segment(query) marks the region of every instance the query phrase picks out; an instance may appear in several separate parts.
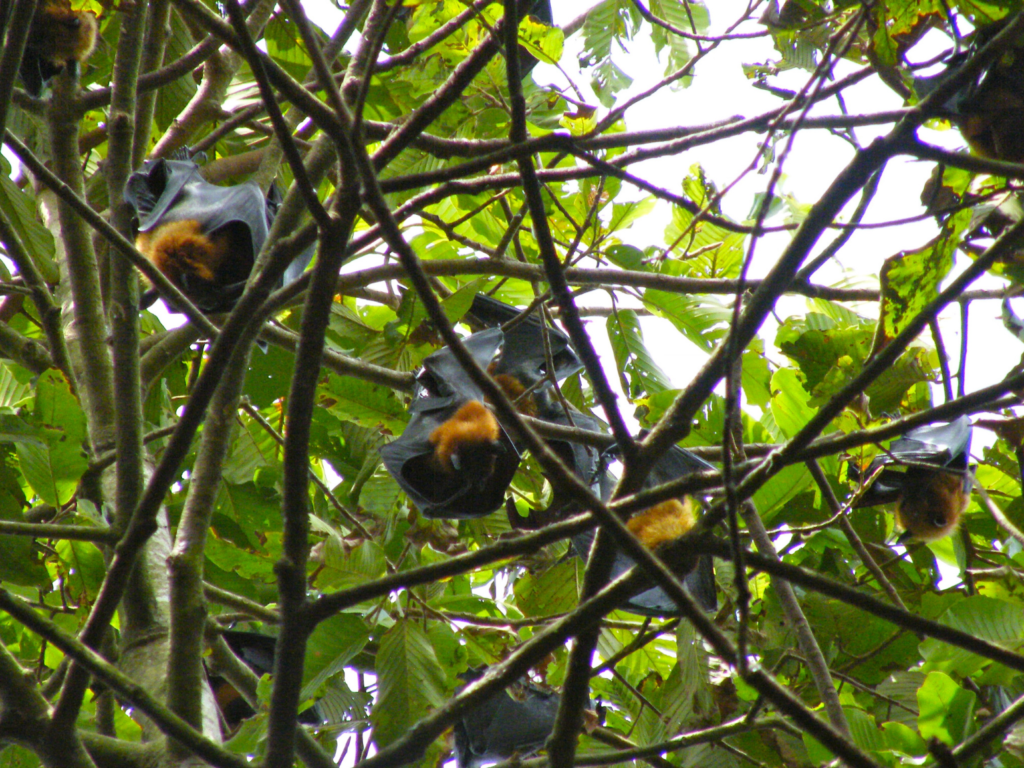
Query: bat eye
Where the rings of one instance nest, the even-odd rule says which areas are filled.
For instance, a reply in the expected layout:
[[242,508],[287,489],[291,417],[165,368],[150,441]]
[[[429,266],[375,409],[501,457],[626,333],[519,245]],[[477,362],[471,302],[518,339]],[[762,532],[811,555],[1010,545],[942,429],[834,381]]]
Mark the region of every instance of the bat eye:
[[943,527],[946,523],[946,519],[941,515],[936,515],[931,518],[931,523],[934,527],[939,528]]

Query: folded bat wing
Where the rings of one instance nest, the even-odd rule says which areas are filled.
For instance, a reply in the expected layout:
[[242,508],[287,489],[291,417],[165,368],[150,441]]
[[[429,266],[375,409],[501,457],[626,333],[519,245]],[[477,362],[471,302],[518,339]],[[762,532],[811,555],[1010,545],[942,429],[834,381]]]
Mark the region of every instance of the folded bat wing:
[[872,462],[866,474],[871,475],[880,467],[885,467],[872,485],[855,504],[856,508],[868,507],[897,501],[903,493],[905,481],[918,479],[919,472],[910,473],[890,467],[904,462],[933,465],[936,469],[954,472],[965,472],[968,466],[972,430],[969,417],[963,416],[952,422],[934,424],[912,429],[892,442],[888,453],[879,454]]
[[[560,700],[559,693],[544,690],[528,683],[519,683],[520,695],[515,699],[504,689],[487,699],[455,723],[454,730],[457,768],[477,768],[483,764],[496,762],[517,755],[526,756],[542,747],[553,730]],[[478,677],[482,672],[478,670],[470,674],[470,680]]]
[[[435,459],[435,443],[430,439],[437,429],[454,417],[467,402],[484,400],[483,393],[471,380],[448,347],[429,355],[417,379],[418,383],[410,411],[412,417],[401,436],[381,448],[380,452],[386,468],[409,498],[427,518],[473,518],[485,516],[500,506],[507,488],[519,464],[519,454],[506,432],[499,427],[500,447],[494,457],[493,470],[484,474],[469,467],[443,473],[437,466]],[[503,338],[500,329],[489,329],[466,338],[464,344],[479,364],[486,368],[500,350]]]
[[[504,330],[505,343],[493,373],[513,376],[525,386],[529,387],[546,377],[548,365],[545,347],[546,334],[556,381],[560,381],[583,369],[583,365],[573,349],[567,335],[558,329],[546,325],[533,314]],[[493,327],[506,324],[520,316],[522,310],[479,293],[474,299],[470,311],[472,315],[485,325]]]
[[[214,284],[192,279],[179,287],[205,312],[230,311],[241,295],[256,258],[265,243],[281,197],[273,186],[267,196],[252,182],[229,186],[209,184],[201,175],[198,166],[190,160],[157,159],[145,162],[140,170],[132,174],[127,181],[124,194],[126,202],[135,210],[138,233],[153,233],[162,225],[186,221],[197,222],[203,235],[213,236],[220,232],[246,232],[248,236],[232,237],[233,250],[230,261],[219,273]],[[312,247],[298,256],[288,268],[285,283],[297,278],[307,266],[312,256]]]
[[[646,489],[699,471],[716,469],[712,465],[681,447],[675,446],[655,464],[644,485]],[[717,610],[717,596],[712,558],[707,555],[701,555],[693,569],[684,579],[684,586],[697,601],[703,610],[710,612]],[[630,598],[622,607],[626,610],[643,615],[660,617],[681,615],[678,606],[660,587],[653,587]],[[618,550],[613,561],[611,579],[617,578],[633,567],[636,561]],[[573,548],[580,557],[587,557],[595,536],[593,530],[573,537]],[[616,483],[615,476],[605,470],[598,480],[597,489],[602,499],[609,499]]]

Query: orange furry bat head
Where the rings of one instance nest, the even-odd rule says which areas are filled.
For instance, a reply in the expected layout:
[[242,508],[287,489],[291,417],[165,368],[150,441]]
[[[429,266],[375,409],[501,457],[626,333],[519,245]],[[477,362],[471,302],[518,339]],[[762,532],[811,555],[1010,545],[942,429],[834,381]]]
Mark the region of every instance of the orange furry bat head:
[[625,523],[630,531],[636,535],[647,548],[653,549],[664,543],[676,540],[691,530],[696,525],[696,516],[694,512],[692,499],[687,496],[683,500],[669,499],[634,515]]
[[213,281],[217,271],[228,255],[229,240],[222,232],[210,238],[205,235],[198,221],[184,220],[165,224],[150,232],[140,232],[136,240],[136,247],[175,284],[182,287],[184,275],[192,274],[202,280]]
[[493,362],[487,371],[494,376],[495,381],[515,406],[518,411],[527,416],[538,417],[538,404],[534,393],[527,394],[527,387],[512,375],[494,373],[495,366]]
[[253,264],[248,257],[251,250],[249,229],[238,223],[229,223],[206,235],[201,222],[193,220],[181,220],[161,224],[153,230],[139,233],[136,239],[137,249],[174,284],[203,310],[212,312],[229,309],[231,302],[224,301],[224,294],[235,292],[240,293]]
[[37,97],[41,95],[48,82],[68,66],[77,77],[77,65],[87,60],[95,48],[98,28],[97,18],[92,12],[72,10],[69,0],[41,0],[33,19],[19,71],[25,88],[30,94]]
[[905,531],[900,540],[915,539],[923,541],[937,540],[953,532],[958,526],[961,516],[969,504],[970,496],[964,475],[952,472],[934,471],[913,467],[908,470],[902,493],[896,508],[896,521]]
[[500,435],[500,428],[495,418],[482,402],[474,400],[466,403],[449,419],[432,431],[429,438],[430,443],[435,446],[434,457],[437,464],[443,471],[452,472],[468,467],[467,459],[472,463],[493,465],[495,451]]
[[[968,464],[971,435],[971,421],[965,416],[952,422],[933,424],[908,430],[902,437],[893,441],[888,451],[875,457],[864,474],[875,479],[854,504],[857,508],[892,503],[896,503],[896,521],[905,532],[901,539],[934,540],[950,534],[956,527],[969,502]],[[859,476],[864,470],[851,462],[851,477]],[[910,465],[899,469],[900,464]]]
[[[258,253],[265,243],[281,198],[273,185],[266,195],[254,182],[225,186],[214,185],[204,179],[199,168],[191,159],[161,159],[148,161],[128,178],[123,198],[134,210],[138,249],[203,312],[212,313],[231,311],[242,294]],[[301,275],[312,254],[312,248],[299,255],[285,271],[281,284],[290,282]],[[186,149],[179,157],[189,157]]]

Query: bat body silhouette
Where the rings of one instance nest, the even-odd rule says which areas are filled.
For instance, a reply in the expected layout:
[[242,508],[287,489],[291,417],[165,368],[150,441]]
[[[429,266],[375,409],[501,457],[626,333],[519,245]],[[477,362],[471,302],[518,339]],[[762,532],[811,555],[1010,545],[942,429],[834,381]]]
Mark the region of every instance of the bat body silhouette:
[[98,28],[96,16],[92,12],[72,10],[69,0],[40,0],[33,18],[18,72],[26,92],[37,98],[44,92],[50,81],[67,67],[77,76],[79,65],[88,59],[95,47]]
[[[238,658],[242,661],[258,676],[272,673],[274,665],[276,638],[258,633],[233,630],[226,630],[221,634],[225,641]],[[242,721],[253,716],[255,711],[234,687],[225,679],[216,675],[209,675],[209,681],[218,705],[230,730],[234,730]],[[325,720],[318,706],[314,705],[298,713],[299,722],[307,724],[320,724]]]
[[[129,177],[124,194],[126,202],[133,208],[137,219],[136,247],[204,313],[226,312],[234,307],[242,293],[257,256],[266,240],[280,201],[275,187],[267,196],[252,182],[231,186],[217,186],[204,181],[197,165],[190,160],[158,160],[144,162],[142,168]],[[286,270],[282,283],[287,284],[302,274],[312,255],[311,248],[294,259]]]
[[871,475],[880,467],[885,467],[869,489],[860,497],[855,506],[859,508],[896,502],[896,521],[905,532],[899,540],[915,539],[927,541],[942,538],[955,530],[970,500],[970,481],[967,473],[971,434],[971,427],[968,417],[964,416],[950,423],[930,425],[910,430],[891,444],[888,454],[881,454],[873,460],[866,474]]
[[[430,518],[467,518],[484,516],[499,507],[519,463],[520,451],[508,429],[492,413],[482,390],[471,380],[447,347],[426,357],[409,411],[412,419],[400,437],[380,449],[385,466],[420,511]],[[564,334],[532,317],[519,318],[520,311],[488,297],[476,296],[470,313],[483,325],[496,326],[517,318],[519,322],[506,328],[491,327],[467,337],[463,342],[481,368],[486,368],[523,413],[542,418],[561,415],[561,407],[556,410],[551,379],[559,380],[583,368]],[[548,355],[545,351],[545,337],[551,357],[552,375],[548,375]]]
[[[426,517],[463,518],[484,516],[499,506],[519,463],[519,454],[511,440],[484,403],[483,393],[464,372],[451,350],[443,348],[425,358],[410,407],[411,420],[400,437],[379,449],[385,466],[415,505]],[[500,329],[489,329],[464,339],[465,346],[482,367],[489,366],[499,351],[503,339]]]
[[[455,753],[458,768],[477,768],[481,765],[507,759],[515,755],[523,757],[541,748],[553,730],[561,695],[524,682],[514,684],[515,697],[505,689],[487,699],[456,722],[454,726]],[[468,681],[478,680],[485,670],[471,670],[459,676]]]
[[[970,146],[977,154],[985,158],[1017,163],[1024,162],[1024,40],[1019,40],[980,73],[976,79],[958,92],[943,105],[943,115],[954,123]],[[970,50],[951,57],[944,72],[932,77],[915,79],[915,88],[920,96],[924,96],[947,79],[966,61],[1003,29],[1006,21],[1000,21],[978,30]]]
[[[677,539],[692,530],[697,520],[692,499],[686,497],[682,499],[670,499],[634,514],[625,524],[648,548],[653,549]],[[644,488],[651,488],[698,471],[715,468],[711,465],[683,448],[674,445],[655,465],[644,484]],[[703,554],[694,563],[683,581],[684,586],[706,612],[717,610],[717,596],[712,558]],[[621,608],[638,614],[650,616],[678,616],[680,612],[675,602],[659,587],[652,587],[630,598]],[[603,501],[609,499],[617,481],[614,475],[606,470],[602,470],[596,487]],[[616,579],[634,566],[636,562],[623,552],[618,551],[613,562],[611,578]],[[589,553],[595,534],[588,532],[573,537],[573,548],[583,558]]]

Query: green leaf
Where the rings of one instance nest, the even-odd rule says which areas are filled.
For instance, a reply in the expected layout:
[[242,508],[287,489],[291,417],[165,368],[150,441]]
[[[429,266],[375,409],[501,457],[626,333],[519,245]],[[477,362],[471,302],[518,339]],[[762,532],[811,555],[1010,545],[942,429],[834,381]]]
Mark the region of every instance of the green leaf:
[[928,753],[927,743],[916,731],[903,723],[891,722],[882,723],[888,749],[897,752],[915,757],[923,757]]
[[902,252],[886,260],[881,271],[880,280],[882,300],[878,333],[880,337],[875,346],[880,349],[900,333],[938,293],[939,285],[952,267],[954,252],[960,241],[960,231],[969,219],[969,211],[963,211],[956,217],[961,223],[959,227],[946,227],[940,235],[921,248]]
[[564,34],[560,28],[548,25],[528,15],[521,22],[519,28],[519,37],[520,43],[532,56],[545,63],[555,63],[561,59],[564,41]]
[[801,430],[817,411],[809,405],[809,399],[796,372],[791,369],[779,369],[772,377],[772,391],[771,412],[776,423],[786,437],[791,438]]
[[[695,2],[685,3],[680,0],[652,0],[650,7],[652,13],[677,29],[696,34],[706,34],[709,22],[709,14],[705,5]],[[658,25],[653,25],[651,33],[656,52],[660,55],[664,50],[668,52],[664,73],[666,76],[680,69],[689,62],[693,54],[693,44],[685,38]],[[693,76],[688,76],[673,84],[676,88],[689,86]]]
[[929,740],[935,738],[950,746],[958,743],[971,734],[974,729],[972,720],[977,700],[975,693],[964,689],[945,673],[934,671],[929,673],[924,683],[918,692],[918,702],[920,713],[918,720],[918,729],[923,739]]
[[442,705],[446,699],[445,679],[432,646],[415,619],[400,619],[382,637],[376,659],[376,671],[378,678],[378,698],[371,714],[374,740],[379,749],[385,747],[408,732],[413,725],[431,710]]
[[[24,586],[47,587],[52,581],[41,561],[40,554],[31,536],[0,535],[0,580]],[[0,461],[0,519],[15,522],[24,522],[22,511],[26,505],[26,500],[14,471],[5,461]],[[11,449],[6,446],[0,446],[0,459],[6,458]]]
[[76,602],[92,602],[107,572],[107,566],[101,551],[91,542],[61,540],[56,542],[55,549],[60,559],[67,597]]
[[[197,91],[197,85],[191,77],[177,77],[156,90],[157,100],[154,129],[159,136],[173,123]],[[170,33],[167,38],[165,56],[165,61],[169,62],[178,60],[192,48],[191,32],[179,14],[173,12],[170,16]]]
[[[979,595],[964,596],[946,611],[939,619],[941,623],[987,641],[1012,649],[1019,649],[1024,643],[1024,617],[1018,604]],[[929,637],[920,644],[920,653],[927,663],[926,668],[954,671],[960,674],[968,674],[986,663],[983,659],[963,649],[956,648]]]
[[528,572],[522,574],[516,581],[514,585],[517,606],[525,617],[538,617],[566,613],[576,606],[577,600],[576,566],[574,562],[567,562],[535,575]]
[[327,390],[336,402],[331,405],[332,409],[336,408],[354,422],[371,429],[386,428],[394,434],[401,434],[408,420],[407,409],[392,389],[351,377],[332,374],[329,378],[329,385]]
[[609,223],[609,231],[615,232],[625,230],[631,227],[633,223],[644,217],[655,209],[656,202],[653,197],[649,196],[635,202],[623,203],[614,203],[612,209],[612,217]]
[[610,315],[607,322],[607,327],[612,349],[622,381],[623,388],[629,395],[631,399],[639,397],[643,394],[654,394],[669,388],[671,384],[669,377],[660,369],[644,343],[643,334],[637,313],[631,310],[617,310]]
[[612,246],[606,249],[605,253],[609,260],[615,265],[627,270],[638,271],[649,271],[649,267],[646,265],[644,252],[634,246],[620,244]]
[[36,430],[37,442],[17,442],[18,455],[23,472],[34,490],[43,501],[54,506],[63,506],[71,499],[88,464],[84,449],[85,433],[85,416],[64,375],[52,369],[42,373],[37,381],[32,420]]
[[330,677],[341,672],[352,659],[364,649],[370,637],[370,628],[362,617],[352,613],[342,613],[333,616],[319,623],[307,643],[303,682],[302,699],[311,699]]
[[359,585],[381,577],[386,573],[386,561],[384,553],[378,543],[370,541],[360,543],[354,547],[347,545],[339,536],[332,536],[323,543],[323,565],[318,576],[318,585],[323,589],[342,589]]
[[[17,366],[0,362],[0,409],[13,408],[31,395],[31,386],[25,371]],[[0,441],[4,440],[0,435]]]
[[11,167],[5,156],[0,164],[0,211],[6,217],[25,250],[31,257],[36,268],[40,272],[47,283],[56,283],[59,279],[56,265],[54,261],[54,241],[52,235],[37,219],[34,202],[26,192],[18,188],[11,178]]
[[615,94],[632,84],[632,79],[614,64],[611,57],[612,45],[618,35],[623,34],[626,29],[622,13],[620,0],[605,0],[589,11],[582,30],[583,42],[583,50],[580,56],[581,68],[593,68],[591,86],[604,107],[611,107],[615,100]]
[[295,367],[295,356],[293,352],[271,344],[265,353],[255,348],[250,356],[249,367],[244,386],[243,392],[258,409],[266,408],[275,401],[288,395]]
[[731,311],[715,297],[660,291],[655,289],[646,289],[643,295],[644,305],[654,313],[668,320],[690,341],[705,351],[712,351],[725,334],[732,315]]

